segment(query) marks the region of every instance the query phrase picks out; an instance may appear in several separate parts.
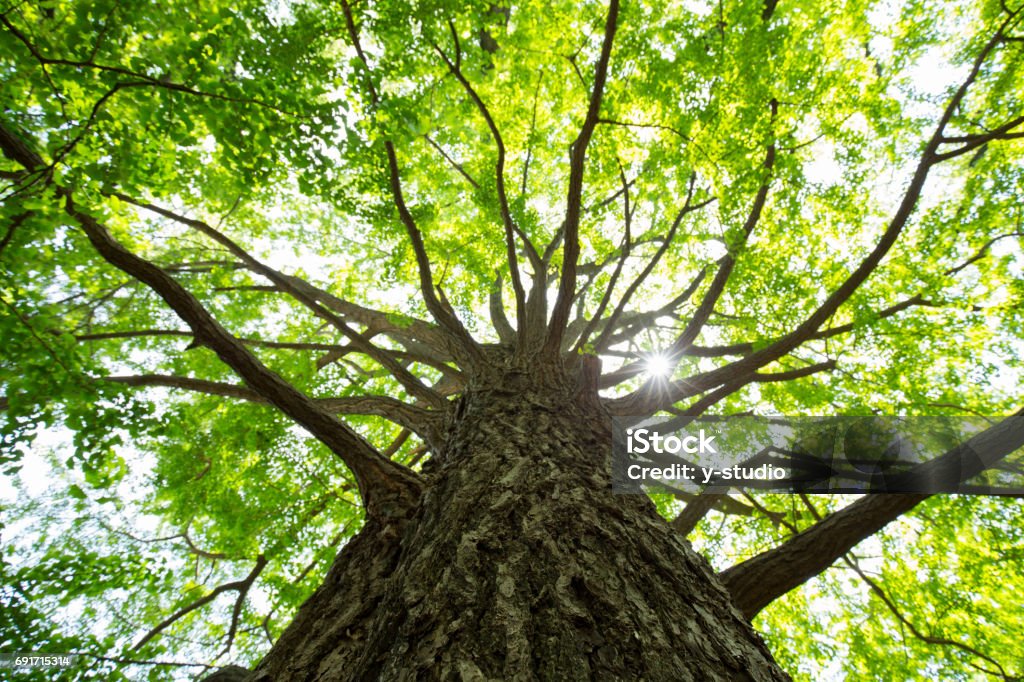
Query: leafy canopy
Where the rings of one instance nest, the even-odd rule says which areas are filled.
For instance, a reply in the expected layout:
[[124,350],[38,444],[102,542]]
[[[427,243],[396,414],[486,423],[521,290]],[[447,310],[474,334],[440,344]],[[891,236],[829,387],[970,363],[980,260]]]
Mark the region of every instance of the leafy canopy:
[[[716,3],[386,2],[168,3],[9,1],[0,11],[0,121],[4,134],[0,219],[0,385],[5,502],[0,649],[92,652],[82,678],[165,678],[259,657],[322,577],[334,552],[361,526],[370,498],[397,471],[415,471],[440,442],[440,414],[474,375],[474,342],[518,356],[597,354],[603,362],[602,395],[612,412],[1003,414],[1017,409],[1022,337],[1022,10],[1010,2],[730,1]],[[757,621],[792,674],[975,679],[1021,674],[1024,663],[1012,637],[1021,572],[992,569],[1020,564],[1019,501],[931,499],[813,584],[776,602]],[[776,545],[847,501],[735,496],[718,501],[691,535],[720,568]],[[185,316],[173,281],[185,288],[228,336]],[[344,422],[318,431],[302,419],[303,395]],[[166,280],[117,255],[112,243],[159,267]],[[295,396],[246,364],[248,356],[285,378]],[[651,357],[671,371],[671,382],[647,373]],[[657,499],[663,514],[678,515],[681,500]]]

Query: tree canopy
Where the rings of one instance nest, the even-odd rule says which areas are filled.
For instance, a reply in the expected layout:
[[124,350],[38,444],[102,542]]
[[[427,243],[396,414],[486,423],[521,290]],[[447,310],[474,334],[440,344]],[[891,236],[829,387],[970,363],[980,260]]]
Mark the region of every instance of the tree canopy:
[[[647,2],[446,3],[442,0],[150,3],[133,0],[7,0],[0,11],[0,409],[4,492],[0,650],[77,651],[89,655],[74,671],[83,679],[167,679],[260,659],[366,517],[388,519],[420,493],[423,469],[443,444],[446,412],[494,355],[600,365],[597,386],[610,414],[877,414],[997,416],[1018,412],[1024,328],[1024,6],[992,0]],[[798,590],[778,588],[754,623],[794,678],[1010,679],[1024,673],[1020,646],[1024,509],[1017,498],[924,497],[874,505],[852,540],[813,573],[835,566]],[[700,500],[655,496],[659,507],[720,570],[777,550],[864,500],[740,493]]]

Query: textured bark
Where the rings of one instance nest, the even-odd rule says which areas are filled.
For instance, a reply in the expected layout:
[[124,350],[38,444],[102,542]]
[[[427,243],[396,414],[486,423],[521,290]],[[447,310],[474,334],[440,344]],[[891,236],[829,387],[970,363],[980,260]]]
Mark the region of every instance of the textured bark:
[[339,554],[323,586],[305,603],[292,624],[253,674],[251,680],[463,679],[468,680],[785,680],[762,641],[737,611],[705,561],[657,515],[647,498],[611,494],[609,420],[593,399],[569,386],[544,385],[514,371],[470,390],[451,406],[445,449],[431,466],[420,508],[412,518],[385,526],[373,521]]

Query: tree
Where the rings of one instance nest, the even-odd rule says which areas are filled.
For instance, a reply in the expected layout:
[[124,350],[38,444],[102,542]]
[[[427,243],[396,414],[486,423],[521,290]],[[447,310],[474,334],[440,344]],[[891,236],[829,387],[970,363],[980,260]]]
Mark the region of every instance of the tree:
[[[660,7],[634,2],[511,4],[322,2],[192,4],[12,2],[0,14],[3,331],[4,472],[13,475],[45,449],[28,447],[43,426],[64,425],[74,442],[51,455],[54,491],[14,505],[5,523],[3,648],[82,651],[81,678],[194,675],[234,661],[255,669],[217,672],[246,679],[776,679],[820,673],[833,658],[848,674],[1013,679],[1024,667],[1013,637],[1022,538],[1020,501],[899,494],[858,498],[732,494],[629,496],[610,492],[612,417],[664,414],[1005,414],[1019,410],[1023,156],[1022,8],[1003,2],[727,2]],[[843,640],[792,634],[844,621],[800,602],[815,595],[847,611]],[[977,437],[1001,442],[1000,459],[1024,443],[1020,419],[1006,418]],[[748,622],[768,607],[757,623],[773,641],[771,651]]]

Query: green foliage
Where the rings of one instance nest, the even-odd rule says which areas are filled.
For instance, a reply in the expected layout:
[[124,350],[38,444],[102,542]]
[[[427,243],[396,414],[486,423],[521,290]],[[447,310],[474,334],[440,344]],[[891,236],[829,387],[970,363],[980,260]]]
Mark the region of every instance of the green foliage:
[[1022,509],[1021,501],[972,497],[934,498],[857,550],[862,557],[855,565],[879,589],[875,591],[851,565],[841,562],[821,576],[772,604],[754,623],[766,635],[778,659],[799,680],[813,680],[835,677],[849,679],[980,680],[1012,674],[1024,664],[1015,636],[1021,626],[1016,597],[1024,587],[1019,570]]
[[[424,238],[436,285],[476,339],[498,341],[487,308],[499,272],[503,304],[515,324],[501,205],[494,175],[499,151],[486,120],[442,58],[455,59],[502,135],[510,217],[539,250],[558,237],[565,215],[570,149],[585,118],[607,8],[599,2],[452,3],[441,1],[350,3],[369,70],[353,45],[337,1],[151,3],[138,0],[46,0],[5,5],[0,33],[0,121],[54,166],[26,178],[13,160],[0,159],[0,472],[7,478],[0,558],[0,650],[84,651],[100,657],[75,670],[80,679],[173,679],[205,668],[132,665],[124,661],[255,662],[323,577],[336,550],[359,529],[363,515],[352,475],[328,450],[267,405],[115,378],[167,376],[244,386],[148,288],[102,261],[66,209],[63,186],[129,250],[163,267],[267,365],[314,398],[414,397],[377,362],[347,347],[349,340],[206,236],[117,196],[154,203],[215,226],[257,257],[342,299],[384,312],[371,324],[346,311],[357,332],[397,352],[399,335],[428,317],[412,247],[395,206],[384,147],[394,143],[405,201]],[[632,297],[629,313],[655,313],[603,358],[606,370],[670,345],[694,313],[724,255],[736,259],[729,284],[695,343],[705,349],[746,343],[756,352],[801,324],[871,251],[893,215],[940,113],[1005,11],[991,0],[779,3],[768,21],[763,0],[659,3],[625,1],[584,181],[579,312],[594,316],[620,262],[612,306],[660,248],[693,183],[692,203],[706,205],[682,217],[674,241]],[[1022,252],[1023,140],[993,140],[935,168],[901,238],[870,277],[823,327],[844,332],[816,338],[763,369],[777,373],[836,358],[837,371],[779,383],[750,383],[714,405],[719,413],[1000,414],[1018,408],[1024,334]],[[934,638],[966,643],[1020,675],[1024,662],[1011,634],[1020,630],[1021,507],[1015,500],[933,500],[873,542],[863,564],[906,620]],[[992,663],[960,646],[922,642],[866,583],[841,565],[773,605],[758,620],[783,665],[800,679],[986,679]],[[767,496],[738,515],[711,513],[692,538],[721,568],[772,546],[815,519],[796,499]],[[1000,44],[950,121],[949,135],[976,136],[1020,115],[1024,86],[1019,38]],[[371,413],[345,418],[369,442],[418,469],[425,439]],[[266,561],[248,594],[227,592],[134,649],[153,626],[224,585],[243,579]],[[455,362],[411,359],[405,365],[430,386],[452,377]],[[676,379],[718,367],[746,352],[684,356]],[[758,187],[771,182],[762,216],[748,236],[745,228]],[[666,307],[705,268],[708,273],[690,299]],[[606,393],[622,395],[645,380],[639,375]],[[678,512],[678,501],[657,497],[661,514]],[[237,596],[244,596],[236,629],[231,626]],[[822,512],[842,501],[816,500]]]

